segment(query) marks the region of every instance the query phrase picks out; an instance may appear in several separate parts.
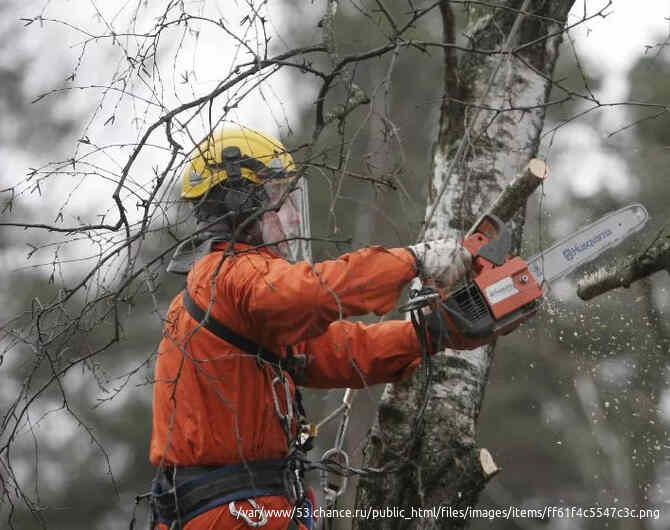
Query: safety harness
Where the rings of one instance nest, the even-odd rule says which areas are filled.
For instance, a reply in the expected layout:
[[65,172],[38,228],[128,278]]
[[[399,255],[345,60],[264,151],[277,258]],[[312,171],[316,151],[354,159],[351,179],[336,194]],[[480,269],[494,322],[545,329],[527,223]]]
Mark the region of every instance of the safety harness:
[[[303,465],[305,453],[311,444],[300,437],[301,425],[305,415],[299,390],[295,389],[295,405],[298,415],[298,437],[291,436],[291,423],[294,418],[294,409],[286,376],[282,372],[283,366],[289,374],[299,377],[300,367],[304,364],[289,348],[284,358],[232,330],[202,309],[184,288],[182,298],[184,307],[192,318],[210,332],[239,349],[275,367],[276,375],[271,383],[275,407],[288,437],[289,447],[289,457],[280,460],[248,461],[241,464],[218,467],[176,467],[160,470],[152,483],[151,500],[154,519],[167,525],[169,529],[180,528],[196,516],[215,507],[228,503],[231,514],[242,519],[251,527],[262,527],[268,521],[253,499],[259,496],[284,496],[293,504],[302,508],[295,513],[311,514],[311,503],[305,496],[303,481]],[[256,512],[257,518],[251,517],[244,511],[236,509],[235,501],[247,500]],[[286,412],[282,411],[276,389],[277,383],[286,392]],[[308,529],[312,528],[312,516],[299,519]],[[292,520],[287,530],[298,530],[296,521]]]
[[[221,467],[178,467],[160,471],[152,483],[152,502],[157,522],[165,523],[170,529],[175,527],[179,528],[198,515],[215,507],[228,503],[232,514],[245,519],[250,526],[262,526],[266,521],[262,512],[257,511],[256,517],[237,510],[234,502],[247,498],[254,508],[253,498],[260,496],[288,496],[287,484],[290,472],[284,460],[268,460]],[[294,522],[289,528],[297,528]]]

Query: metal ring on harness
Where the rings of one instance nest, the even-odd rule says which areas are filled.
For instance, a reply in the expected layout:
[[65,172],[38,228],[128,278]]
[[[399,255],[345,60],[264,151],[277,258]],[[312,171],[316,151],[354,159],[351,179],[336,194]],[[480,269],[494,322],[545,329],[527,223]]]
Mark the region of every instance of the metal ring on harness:
[[347,483],[347,478],[345,474],[339,475],[340,483],[338,488],[329,478],[330,472],[328,468],[328,460],[336,462],[342,469],[346,470],[349,465],[349,458],[347,453],[341,449],[337,448],[332,448],[323,453],[321,461],[325,468],[320,471],[321,475],[321,484],[324,492],[326,503],[333,504],[337,498],[343,494],[346,489]]
[[268,520],[263,509],[262,510],[252,497],[245,500],[253,507],[255,513],[259,515],[259,520],[255,521],[249,517],[247,515],[244,511],[238,510],[234,501],[229,502],[229,510],[232,516],[243,519],[248,526],[253,527],[261,527],[267,524]]

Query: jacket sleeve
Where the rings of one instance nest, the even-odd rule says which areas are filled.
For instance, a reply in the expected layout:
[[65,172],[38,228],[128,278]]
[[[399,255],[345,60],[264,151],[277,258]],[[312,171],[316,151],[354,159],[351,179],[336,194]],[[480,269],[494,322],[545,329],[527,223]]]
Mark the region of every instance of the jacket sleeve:
[[292,264],[282,259],[267,259],[257,255],[237,256],[234,297],[238,304],[238,310],[247,317],[254,336],[267,345],[283,344],[288,346],[323,334],[332,322],[351,316],[367,314],[373,312],[380,315],[390,311],[395,305],[404,287],[415,275],[415,259],[407,249],[387,249],[379,247],[371,247],[344,255],[337,259],[311,265],[305,262]]
[[407,321],[390,321],[369,325],[345,321],[338,321],[331,324],[323,335],[308,341],[303,345],[307,361],[304,375],[300,382],[301,386],[320,388],[333,388],[340,387],[361,388],[368,385],[398,381],[410,375],[421,360],[421,347],[411,322]]

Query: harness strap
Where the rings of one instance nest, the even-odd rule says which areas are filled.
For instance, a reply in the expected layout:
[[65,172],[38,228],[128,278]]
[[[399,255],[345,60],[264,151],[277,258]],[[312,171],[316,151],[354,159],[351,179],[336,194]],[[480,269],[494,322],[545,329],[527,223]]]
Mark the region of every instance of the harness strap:
[[198,515],[215,507],[234,501],[261,496],[287,496],[287,460],[267,460],[207,469],[199,468],[176,468],[170,471],[161,470],[152,483],[152,500],[157,520],[170,526],[174,521],[178,521],[183,525]]
[[[186,287],[182,295],[183,304],[189,315],[206,329],[218,337],[251,355],[257,356],[264,361],[276,365],[280,364],[291,376],[296,383],[300,384],[303,379],[306,363],[305,355],[296,355],[290,346],[287,346],[287,354],[284,358],[250,339],[237,333],[221,322],[215,319],[211,314],[205,319],[207,313],[194,301]],[[301,396],[296,387],[296,398],[298,409],[302,416],[305,416]]]
[[203,327],[218,337],[246,352],[253,355],[257,355],[263,360],[273,364],[277,364],[282,360],[281,356],[267,349],[253,341],[237,333],[210,315],[200,308],[190,295],[187,288],[185,288],[182,296],[184,307],[192,318],[201,323]]

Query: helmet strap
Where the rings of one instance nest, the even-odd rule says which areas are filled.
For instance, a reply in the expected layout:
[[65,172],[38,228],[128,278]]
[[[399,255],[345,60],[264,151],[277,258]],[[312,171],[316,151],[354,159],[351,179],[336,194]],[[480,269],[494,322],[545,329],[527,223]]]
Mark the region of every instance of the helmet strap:
[[228,146],[222,150],[222,165],[227,174],[228,179],[242,179],[240,164],[241,160],[241,152],[239,147],[235,146]]

